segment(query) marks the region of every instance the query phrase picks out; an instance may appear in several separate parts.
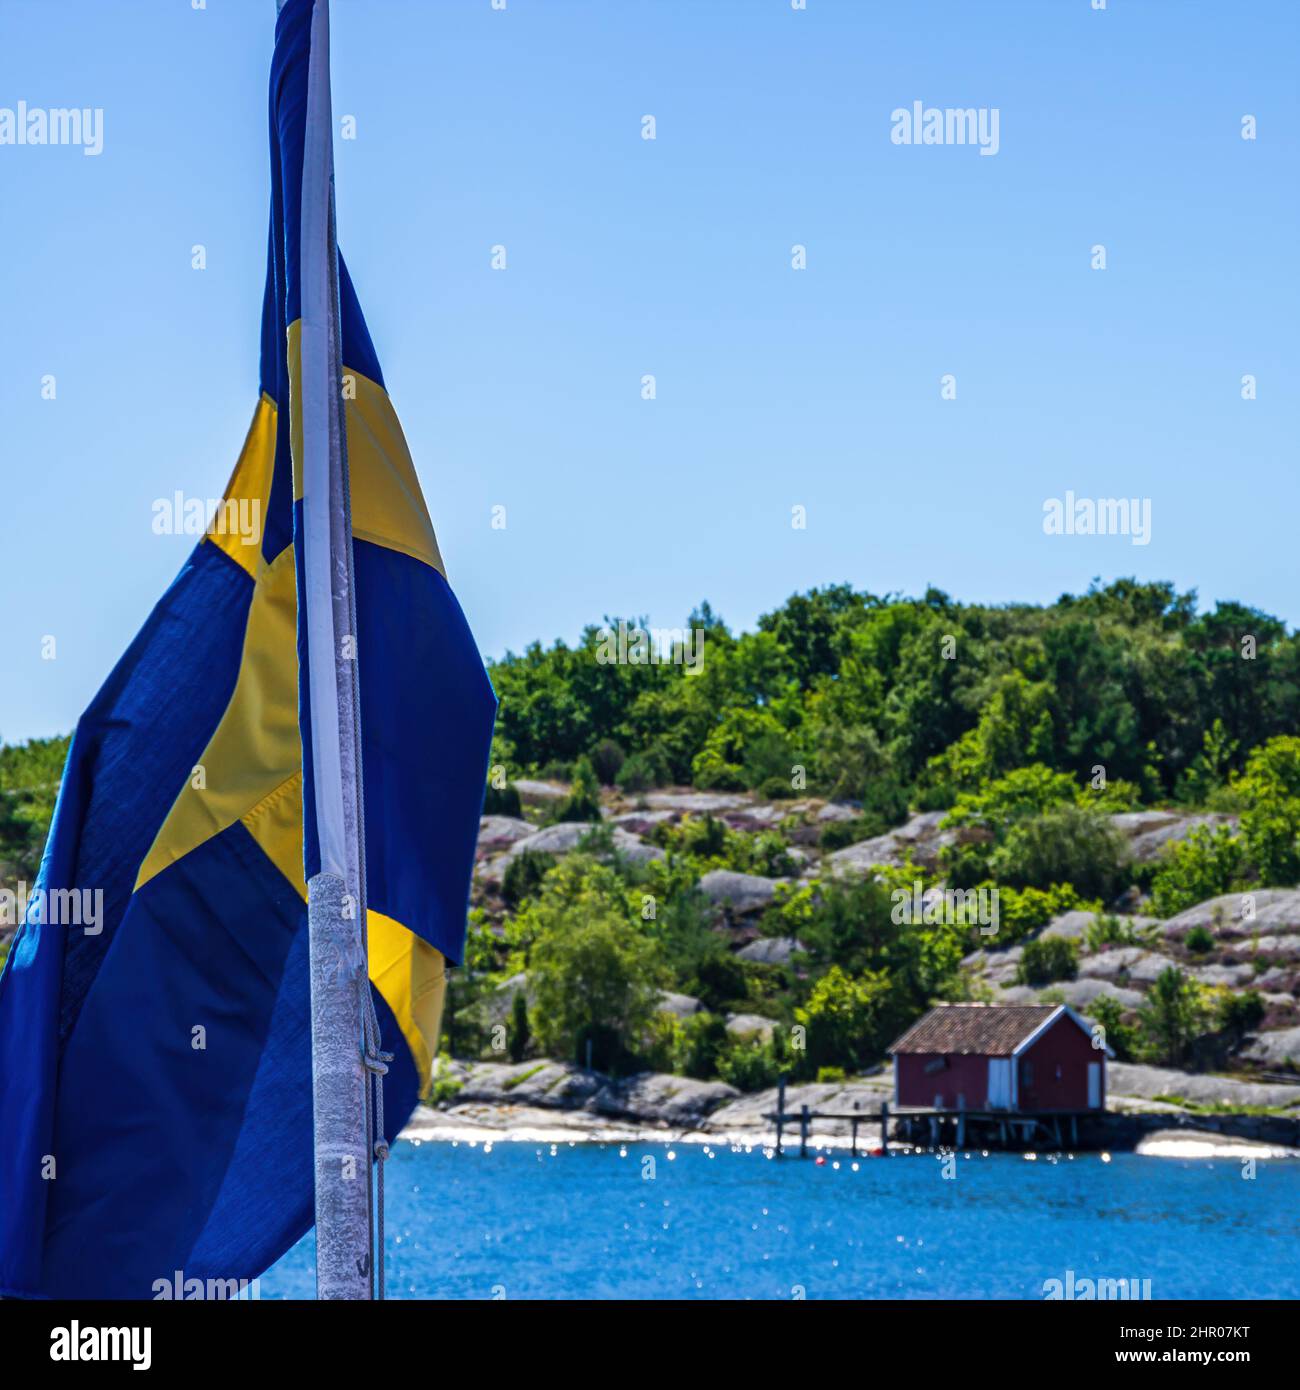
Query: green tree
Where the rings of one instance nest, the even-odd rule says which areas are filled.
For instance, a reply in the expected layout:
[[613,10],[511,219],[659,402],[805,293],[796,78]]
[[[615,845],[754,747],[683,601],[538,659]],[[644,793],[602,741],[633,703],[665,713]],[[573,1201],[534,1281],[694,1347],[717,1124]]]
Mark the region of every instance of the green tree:
[[508,1054],[512,1062],[517,1064],[523,1060],[526,1054],[530,1037],[526,994],[522,987],[512,995],[510,1023],[508,1033]]
[[1076,977],[1078,964],[1078,948],[1074,941],[1062,938],[1038,939],[1025,942],[1017,970],[1020,983],[1032,986],[1041,986]]
[[1241,818],[1242,835],[1250,858],[1256,866],[1265,885],[1291,886],[1300,883],[1300,736],[1278,736],[1252,751],[1247,760],[1245,773],[1236,786],[1247,804]]
[[1170,917],[1192,906],[1228,892],[1241,880],[1245,867],[1245,856],[1242,841],[1229,827],[1201,825],[1194,828],[1186,838],[1171,845],[1152,880],[1151,893],[1154,912],[1161,917]]
[[616,1073],[629,1067],[655,1012],[661,971],[651,942],[616,912],[587,904],[575,911],[547,917],[546,925],[532,947],[528,976],[535,995],[530,1024],[543,1054],[584,1063],[587,1042],[591,1042],[593,1067]]
[[799,1070],[814,1075],[821,1067],[838,1066],[857,1072],[878,1059],[891,1040],[900,1014],[889,979],[885,971],[869,971],[855,978],[836,965],[816,982],[805,1005],[795,1010],[796,1021],[806,1029],[806,1046]]
[[1194,1041],[1204,1033],[1208,1019],[1203,987],[1177,966],[1169,966],[1157,977],[1138,1014],[1142,1030],[1144,1051],[1155,1063],[1176,1067],[1182,1065]]
[[1101,994],[1089,1005],[1089,1014],[1103,1028],[1106,1045],[1113,1051],[1117,1060],[1127,1062],[1135,1060],[1139,1046],[1138,1030],[1124,1019],[1124,1008],[1112,994]]
[[553,823],[595,822],[601,819],[598,781],[590,759],[584,755],[578,759],[568,797],[559,803],[553,817]]

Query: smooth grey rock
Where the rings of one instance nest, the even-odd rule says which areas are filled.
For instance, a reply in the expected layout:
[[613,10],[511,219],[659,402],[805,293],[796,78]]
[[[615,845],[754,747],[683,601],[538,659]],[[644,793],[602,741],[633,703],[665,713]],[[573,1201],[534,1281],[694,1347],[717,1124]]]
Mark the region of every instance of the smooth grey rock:
[[900,843],[891,832],[846,847],[830,854],[827,860],[833,874],[867,874],[879,867],[901,867],[906,861],[906,855]]
[[1094,978],[1081,978],[1056,985],[1067,1004],[1078,1011],[1085,1012],[1101,997],[1113,998],[1123,1009],[1135,1009],[1143,1003],[1144,997],[1140,991],[1122,987],[1106,981]]
[[1266,935],[1256,938],[1246,938],[1232,943],[1226,948],[1235,955],[1249,957],[1262,956],[1276,956],[1285,959],[1300,959],[1300,935],[1279,936]]
[[[515,842],[504,857],[511,858],[526,852],[539,852],[560,855],[572,852],[596,828],[592,824],[576,822],[563,822],[545,828]],[[622,854],[635,864],[664,858],[664,851],[656,846],[648,845],[638,837],[615,825],[611,832],[615,851]]]
[[772,1019],[750,1013],[728,1014],[725,1025],[728,1033],[741,1038],[760,1038],[764,1043],[771,1039],[776,1025]]
[[652,808],[696,815],[715,814],[747,805],[747,797],[737,794],[691,791],[656,791],[646,793],[643,798],[648,806]]
[[741,1095],[736,1088],[721,1082],[708,1082],[672,1075],[646,1072],[621,1081],[609,1081],[590,1099],[589,1108],[606,1115],[621,1115],[678,1126],[698,1124],[721,1105]]
[[753,963],[785,966],[789,964],[794,953],[805,949],[794,937],[759,937],[736,952],[737,958]]
[[[1096,915],[1091,911],[1076,909],[1060,915],[1052,920],[1039,934],[1040,939],[1068,939],[1082,942]],[[1133,930],[1158,925],[1159,919],[1136,914],[1122,916],[1121,920]]]
[[744,832],[756,832],[773,828],[786,818],[790,811],[781,805],[753,804],[731,811],[727,811],[722,814],[722,819],[732,829]]
[[1206,927],[1218,937],[1232,938],[1254,934],[1285,935],[1300,932],[1300,889],[1258,889],[1251,894],[1231,893],[1210,899],[1168,919],[1162,929],[1167,936],[1181,938],[1194,927]]
[[829,802],[817,812],[816,819],[820,822],[836,822],[852,820],[856,818],[860,810],[853,804],[845,802]]
[[602,1074],[585,1071],[571,1064],[542,1059],[515,1064],[476,1062],[468,1067],[455,1102],[512,1103],[561,1108],[581,1105],[597,1093],[608,1080]]
[[675,818],[674,813],[666,810],[654,811],[646,809],[621,813],[609,818],[611,824],[636,835],[644,835],[656,826],[668,822],[672,822]]
[[[882,1099],[893,1104],[893,1067],[885,1067],[874,1077],[862,1077],[836,1083],[809,1083],[786,1086],[785,1102],[787,1112],[786,1143],[791,1141],[790,1111],[794,1113],[793,1140],[798,1146],[798,1112],[805,1103],[813,1111],[849,1114],[857,1107],[865,1114],[878,1115]],[[769,1088],[740,1097],[711,1117],[710,1128],[723,1132],[732,1129],[761,1132],[774,1138],[774,1123],[766,1118],[777,1109],[777,1089]],[[814,1121],[815,1133],[847,1135],[851,1127],[849,1121]],[[879,1130],[863,1123],[859,1137],[865,1142],[870,1134]]]
[[1110,1062],[1107,1067],[1107,1093],[1148,1098],[1175,1096],[1202,1104],[1224,1103],[1229,1105],[1288,1106],[1300,1105],[1300,1088],[1277,1084],[1254,1083],[1126,1063]]
[[772,901],[777,881],[756,875],[718,869],[705,874],[699,882],[699,890],[710,902],[730,907],[732,911],[742,915],[763,909]]
[[1079,975],[1113,979],[1125,974],[1132,976],[1135,970],[1142,969],[1153,980],[1164,967],[1176,963],[1167,957],[1157,957],[1159,965],[1142,966],[1142,962],[1152,957],[1152,953],[1139,946],[1108,947],[1105,951],[1083,958],[1079,966]]
[[535,834],[537,828],[526,820],[500,815],[488,815],[481,818],[477,846],[479,853],[490,853],[506,849],[518,841]]
[[1095,914],[1084,910],[1072,910],[1053,918],[1040,933],[1040,939],[1055,939],[1082,940],[1094,918]]
[[1227,825],[1235,829],[1237,817],[1219,813],[1190,814],[1162,811],[1144,811],[1115,814],[1109,817],[1110,823],[1128,842],[1128,853],[1135,862],[1144,863],[1158,858],[1169,844],[1184,839],[1195,829],[1201,826]]
[[932,869],[937,866],[941,850],[950,845],[988,839],[988,833],[978,827],[967,826],[944,830],[939,827],[947,811],[932,811],[915,814],[902,826],[834,852],[827,859],[834,874],[866,874],[876,867],[900,867],[910,860],[922,868]]
[[1249,964],[1229,965],[1214,964],[1202,967],[1194,967],[1187,972],[1204,985],[1238,987],[1252,982],[1255,976],[1254,968]]
[[513,784],[519,793],[521,800],[528,802],[548,802],[563,799],[569,795],[569,788],[562,784],[545,781],[524,779],[516,780]]
[[[1242,1054],[1245,1059],[1271,1067],[1279,1067],[1289,1062],[1300,1065],[1300,1026],[1259,1033]],[[1296,1088],[1297,1102],[1300,1102],[1300,1088]]]
[[669,1014],[679,1018],[685,1018],[699,1012],[703,1006],[699,999],[688,995],[666,991],[660,991],[657,1008],[658,1012]]

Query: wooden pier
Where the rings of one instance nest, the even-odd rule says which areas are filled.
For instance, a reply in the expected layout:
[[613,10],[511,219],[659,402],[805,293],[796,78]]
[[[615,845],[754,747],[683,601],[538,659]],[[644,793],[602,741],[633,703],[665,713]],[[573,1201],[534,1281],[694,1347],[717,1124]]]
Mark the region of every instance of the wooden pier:
[[1061,1151],[1080,1148],[1079,1120],[1097,1120],[1097,1112],[1060,1112],[1034,1113],[1006,1110],[941,1109],[891,1106],[884,1100],[877,1111],[855,1109],[849,1113],[815,1111],[805,1104],[796,1111],[787,1110],[785,1100],[786,1081],[778,1083],[777,1110],[763,1116],[776,1125],[775,1153],[784,1157],[786,1128],[799,1124],[799,1157],[807,1157],[813,1121],[822,1120],[849,1124],[851,1156],[859,1156],[859,1128],[864,1124],[880,1125],[880,1156],[889,1156],[891,1121],[896,1139],[911,1147],[929,1149],[969,1147],[1013,1151],[1047,1148]]

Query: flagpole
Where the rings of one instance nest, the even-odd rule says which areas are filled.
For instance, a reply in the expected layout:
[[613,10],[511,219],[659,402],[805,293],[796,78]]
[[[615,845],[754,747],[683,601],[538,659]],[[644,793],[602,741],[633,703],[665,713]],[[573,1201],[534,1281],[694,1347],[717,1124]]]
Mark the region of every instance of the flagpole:
[[352,540],[342,376],[337,247],[335,236],[328,0],[313,0],[301,209],[301,359],[304,613],[307,631],[307,681],[314,804],[304,806],[304,816],[315,816],[321,868],[307,883],[311,1000],[317,1291],[320,1300],[372,1298],[371,1173],[365,1031],[368,996],[364,830]]

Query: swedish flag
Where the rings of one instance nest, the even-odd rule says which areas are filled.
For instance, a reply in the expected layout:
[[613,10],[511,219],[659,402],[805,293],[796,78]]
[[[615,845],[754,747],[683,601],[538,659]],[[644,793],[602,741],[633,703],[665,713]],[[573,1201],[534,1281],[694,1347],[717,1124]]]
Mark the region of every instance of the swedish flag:
[[[303,293],[312,294],[305,250],[304,172],[314,0],[286,0],[278,21],[270,87],[272,218],[263,318],[260,396],[221,511],[75,729],[33,903],[63,889],[104,895],[93,932],[30,910],[0,978],[0,1293],[23,1296],[151,1298],[159,1281],[256,1278],[310,1227],[314,1212],[306,881],[322,867],[313,799],[309,700],[300,698],[299,663],[309,652],[298,606],[303,580]],[[395,1137],[430,1077],[448,961],[459,959],[495,703],[480,656],[447,580],[429,514],[346,268],[338,262],[338,300],[351,514],[364,797],[370,986],[385,1048],[395,1054],[386,1085],[387,1138]],[[224,523],[232,514],[260,518],[255,537]]]

